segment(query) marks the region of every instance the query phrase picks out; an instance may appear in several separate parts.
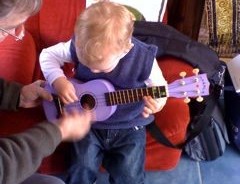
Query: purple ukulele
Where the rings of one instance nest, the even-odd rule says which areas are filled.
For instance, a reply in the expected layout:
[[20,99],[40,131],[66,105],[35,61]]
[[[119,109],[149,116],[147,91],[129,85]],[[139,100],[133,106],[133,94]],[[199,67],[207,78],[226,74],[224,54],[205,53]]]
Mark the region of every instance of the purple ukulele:
[[48,120],[51,121],[55,119],[60,117],[64,110],[69,111],[73,109],[77,109],[80,111],[91,111],[95,117],[95,121],[103,121],[109,118],[116,110],[118,105],[122,105],[137,102],[142,100],[143,96],[151,96],[154,98],[171,97],[180,98],[184,98],[186,103],[190,101],[189,97],[197,97],[197,101],[201,102],[203,100],[202,96],[205,96],[209,94],[209,82],[207,78],[206,74],[202,74],[189,77],[185,78],[186,72],[181,72],[182,79],[178,79],[167,86],[158,86],[142,88],[133,89],[115,90],[112,84],[105,80],[97,79],[99,80],[94,80],[84,83],[75,80],[71,80],[71,81],[75,88],[79,101],[66,105],[63,104],[56,94],[54,90],[50,85],[46,85],[45,89],[53,94],[54,99],[52,102],[46,101],[43,102],[44,111]]

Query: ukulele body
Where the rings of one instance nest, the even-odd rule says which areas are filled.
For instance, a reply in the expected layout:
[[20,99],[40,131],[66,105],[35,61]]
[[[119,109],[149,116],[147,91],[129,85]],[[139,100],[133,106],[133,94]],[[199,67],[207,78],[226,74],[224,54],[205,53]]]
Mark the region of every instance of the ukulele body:
[[76,80],[71,80],[72,84],[73,84],[76,91],[76,94],[79,100],[78,102],[72,103],[68,105],[66,105],[62,104],[55,91],[52,86],[51,87],[48,83],[45,88],[48,92],[52,93],[54,97],[54,101],[52,102],[46,101],[46,99],[43,103],[43,106],[46,116],[49,121],[52,121],[60,117],[63,111],[69,112],[73,110],[77,110],[80,112],[89,111],[91,112],[93,116],[95,121],[102,121],[107,119],[116,111],[117,107],[117,105],[108,106],[105,99],[105,93],[107,93],[115,91],[113,85],[105,80],[101,80],[101,79],[94,80],[84,83],[82,83]]

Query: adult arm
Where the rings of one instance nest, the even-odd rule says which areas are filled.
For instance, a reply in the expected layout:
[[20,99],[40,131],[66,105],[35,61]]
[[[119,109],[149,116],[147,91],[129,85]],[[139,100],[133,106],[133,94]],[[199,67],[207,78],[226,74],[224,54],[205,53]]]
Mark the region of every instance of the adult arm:
[[0,79],[0,109],[3,110],[17,110],[19,103],[19,99],[22,86],[20,84],[13,82],[8,82],[3,79]]
[[39,166],[43,158],[49,155],[54,151],[58,144],[62,141],[72,141],[81,139],[88,133],[91,126],[92,114],[87,112],[81,113],[75,111],[67,113],[67,111],[61,118],[57,120],[53,123],[46,122],[40,123],[34,127],[25,131],[25,132],[5,138],[0,138],[0,183],[8,184],[19,183],[24,180],[35,172]]
[[36,126],[22,133],[5,138],[0,138],[0,169],[1,167],[0,176],[0,183],[8,184],[19,183],[25,179],[33,174],[38,168],[43,158],[51,154],[55,149],[60,142],[62,138],[60,130],[55,124],[51,123],[41,123]]
[[52,95],[48,92],[43,88],[45,81],[41,80],[38,80],[30,84],[24,86],[18,83],[5,81],[4,79],[0,79],[0,110],[11,110],[15,111],[19,108],[17,107],[29,108],[38,106],[42,101],[42,99],[44,99],[50,101],[52,100]]

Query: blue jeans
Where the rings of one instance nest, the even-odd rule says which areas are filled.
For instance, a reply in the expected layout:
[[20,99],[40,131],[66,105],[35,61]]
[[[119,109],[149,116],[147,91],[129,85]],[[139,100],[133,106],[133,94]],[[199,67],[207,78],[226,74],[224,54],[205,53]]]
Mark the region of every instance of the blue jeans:
[[74,143],[74,157],[73,163],[69,171],[67,183],[72,184],[93,184],[96,179],[99,169],[101,165],[108,171],[110,176],[108,181],[112,184],[143,184],[145,175],[144,170],[146,134],[145,126],[144,128],[143,126],[126,129],[114,129],[108,130],[92,129],[88,135],[82,140],[78,142]]
[[66,184],[63,181],[56,177],[48,175],[41,174],[35,173],[37,174],[34,174],[23,182],[20,184]]

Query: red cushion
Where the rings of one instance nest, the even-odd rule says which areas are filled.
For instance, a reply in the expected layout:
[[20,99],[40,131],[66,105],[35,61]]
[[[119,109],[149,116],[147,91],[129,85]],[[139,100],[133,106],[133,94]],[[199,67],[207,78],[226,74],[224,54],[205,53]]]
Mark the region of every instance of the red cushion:
[[[182,99],[168,98],[166,106],[160,112],[155,114],[155,121],[164,134],[173,144],[177,144],[182,143],[185,139],[186,130],[189,122],[189,110],[188,105],[184,103]],[[159,143],[148,133],[147,134],[146,157],[146,164],[145,166],[146,170],[168,170],[174,168],[178,164],[181,154],[181,150],[170,148],[163,145]],[[159,59],[159,65],[161,68],[166,79],[169,83],[179,78],[179,74],[181,71],[185,71],[189,73],[193,69],[189,65],[182,61],[175,58],[170,57],[167,57]]]
[[36,107],[38,108],[24,109],[20,109],[16,112],[2,111],[0,113],[1,124],[0,122],[0,137],[2,137],[13,134],[18,133],[24,131],[29,128],[38,123],[46,119],[44,115],[43,109],[40,107]]
[[[36,52],[35,45],[31,36],[28,32],[25,32],[25,38],[21,41],[15,41],[15,39],[9,36],[4,42],[0,43],[0,59],[1,63],[0,72],[0,76],[6,80],[15,81],[19,82],[23,84],[28,84],[32,82],[34,72],[36,64]],[[30,109],[21,109],[16,112],[0,111],[0,117],[1,121],[0,126],[0,136],[3,136],[11,134],[20,132],[30,127],[34,124],[44,119],[45,119],[41,107]]]
[[[167,138],[174,144],[180,143],[184,140],[185,136],[186,129],[189,121],[189,113],[188,109],[187,104],[185,104],[181,101],[177,99],[168,99],[167,103],[163,110],[155,115],[155,120],[157,124]],[[146,164],[145,166],[146,170],[168,170],[174,168],[177,164],[180,158],[181,154],[181,150],[170,148],[158,143],[149,133],[147,133],[146,160]]]
[[70,39],[73,34],[73,29],[75,24],[76,18],[85,7],[87,2],[84,0],[69,0],[65,1],[53,0],[43,0],[43,4],[39,13],[34,16],[30,17],[27,21],[25,25],[26,29],[33,34],[33,36],[38,46],[38,51],[46,47],[48,47],[62,41],[66,41]]
[[69,0],[65,1],[53,0],[44,0],[42,8],[40,12],[39,20],[40,28],[40,35],[41,39],[42,47],[47,47],[51,45],[53,45],[61,41],[66,41],[70,39],[73,34],[73,30],[76,20],[77,17],[83,9],[85,9],[86,4],[85,0]]
[[[65,1],[53,0],[43,0],[43,4],[41,9],[39,13],[34,16],[30,17],[27,21],[25,25],[26,29],[31,33],[35,41],[36,46],[38,55],[41,51],[44,48],[57,44],[57,43],[69,40],[73,34],[74,25],[77,17],[83,9],[85,9],[86,4],[86,0],[69,0]],[[35,71],[34,72],[34,80],[39,79],[37,78],[42,78],[42,74],[38,62],[37,62]]]

